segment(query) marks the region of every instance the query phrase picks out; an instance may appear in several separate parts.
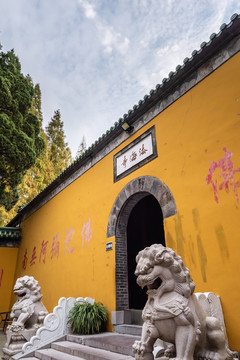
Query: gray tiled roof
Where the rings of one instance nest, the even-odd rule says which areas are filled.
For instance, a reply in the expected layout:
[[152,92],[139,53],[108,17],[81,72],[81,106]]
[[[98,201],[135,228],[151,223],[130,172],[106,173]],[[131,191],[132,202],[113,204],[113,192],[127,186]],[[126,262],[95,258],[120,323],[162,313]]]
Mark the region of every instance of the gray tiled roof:
[[209,59],[235,37],[240,34],[240,15],[233,14],[228,24],[222,24],[218,33],[211,34],[208,42],[204,42],[200,45],[200,49],[192,52],[191,57],[187,57],[183,60],[183,64],[176,67],[175,71],[171,71],[168,75],[168,77],[163,79],[161,83],[156,85],[155,89],[153,89],[131,109],[126,113],[108,130],[97,140],[77,159],[68,167],[40,193],[28,204],[23,208],[19,210],[19,214],[8,224],[11,225],[17,223],[21,216],[27,210],[36,204],[72,174],[81,166],[85,164],[91,157],[106,146],[106,144],[114,139],[123,131],[121,127],[125,120],[131,125],[144,113],[153,106],[154,106],[159,99],[165,96],[173,90],[178,85],[186,79],[193,71],[195,69],[199,67]]
[[0,239],[7,240],[20,240],[21,238],[21,229],[16,227],[0,227]]

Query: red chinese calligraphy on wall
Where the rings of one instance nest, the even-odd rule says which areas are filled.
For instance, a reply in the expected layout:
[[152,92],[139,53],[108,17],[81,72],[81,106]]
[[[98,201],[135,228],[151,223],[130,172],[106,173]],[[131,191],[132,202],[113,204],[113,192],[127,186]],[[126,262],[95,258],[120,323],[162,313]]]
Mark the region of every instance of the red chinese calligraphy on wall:
[[36,251],[36,247],[35,245],[32,252],[32,256],[30,262],[30,266],[34,265],[35,264],[35,260],[37,259]]
[[4,270],[2,269],[1,268],[0,275],[0,288],[2,284],[3,274]]
[[46,255],[48,242],[47,240],[45,243],[43,239],[41,246],[41,250],[40,253],[39,262],[41,262],[41,261],[45,264],[46,259]]
[[25,249],[25,250],[22,263],[22,267],[25,271],[27,266],[28,260],[27,253],[27,249]]
[[[240,167],[234,169],[234,165],[232,161],[232,157],[233,153],[224,148],[225,154],[223,158],[217,161],[219,162],[211,161],[209,171],[206,180],[207,184],[211,184],[213,188],[214,196],[216,202],[219,203],[218,190],[224,190],[229,193],[230,186],[234,193],[237,203],[239,203],[239,199],[237,189],[240,185],[240,177],[237,181],[235,178],[236,173],[240,172]],[[217,177],[216,173],[217,168],[219,172]],[[219,185],[217,184],[219,179]]]
[[57,235],[53,237],[51,251],[51,260],[53,257],[57,257],[58,259],[59,253],[60,244],[59,239],[60,237],[59,232],[56,234]]
[[65,256],[66,252],[71,253],[74,251],[74,244],[71,248],[71,243],[73,235],[74,235],[75,231],[71,226],[69,231],[68,229],[66,232],[66,237],[64,243],[64,254]]
[[92,237],[93,232],[90,227],[90,221],[91,223],[90,216],[88,222],[84,223],[81,234],[82,236],[82,246],[83,248],[85,241],[89,247],[89,243]]

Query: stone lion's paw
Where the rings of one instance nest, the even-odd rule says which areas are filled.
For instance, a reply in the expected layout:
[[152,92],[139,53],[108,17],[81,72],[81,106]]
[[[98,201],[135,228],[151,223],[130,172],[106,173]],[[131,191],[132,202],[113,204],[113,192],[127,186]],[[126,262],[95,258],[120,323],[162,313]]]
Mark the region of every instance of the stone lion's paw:
[[19,324],[16,322],[12,323],[12,324],[8,326],[8,329],[14,332],[18,332],[22,330],[24,330],[24,326],[20,324]]
[[140,341],[135,341],[135,343],[133,345],[133,350],[134,354],[143,354],[145,351],[145,345]]

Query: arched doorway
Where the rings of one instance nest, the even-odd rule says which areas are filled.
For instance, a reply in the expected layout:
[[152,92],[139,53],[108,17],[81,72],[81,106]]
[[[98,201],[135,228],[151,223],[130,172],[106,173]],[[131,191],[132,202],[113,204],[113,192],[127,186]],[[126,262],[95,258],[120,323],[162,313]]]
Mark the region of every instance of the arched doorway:
[[128,284],[129,306],[130,309],[143,309],[147,299],[146,290],[139,287],[136,282],[135,270],[136,266],[136,256],[142,249],[155,243],[160,243],[165,246],[165,241],[162,212],[159,203],[153,195],[147,195],[139,201],[133,208],[129,216],[127,227],[127,252]]
[[[157,221],[159,221],[162,227],[163,219],[164,219],[177,213],[176,205],[172,194],[169,188],[158,178],[150,176],[143,176],[133,180],[126,185],[118,195],[112,207],[108,222],[107,233],[107,237],[115,236],[115,260],[116,264],[115,273],[116,297],[116,312],[128,309],[130,308],[129,289],[129,271],[134,273],[136,264],[134,254],[129,256],[134,260],[133,271],[128,268],[128,222],[130,227],[134,227],[134,221],[136,224],[136,221],[130,219],[132,212],[132,218],[136,220],[135,212],[140,211],[142,214],[148,202],[147,208],[150,216],[152,213],[152,219],[146,220],[148,227],[153,227],[155,235],[158,231]],[[161,240],[159,242],[163,241],[165,235],[160,235]],[[130,232],[129,239],[131,239],[131,233],[135,230],[129,230]],[[152,220],[155,215],[158,220]],[[157,242],[154,238],[153,243]],[[163,231],[163,227],[159,232]],[[130,278],[130,282],[134,283]],[[135,242],[137,240],[131,240]],[[138,290],[141,291],[140,287]],[[135,210],[133,209],[137,206]],[[150,208],[154,210],[149,210]]]

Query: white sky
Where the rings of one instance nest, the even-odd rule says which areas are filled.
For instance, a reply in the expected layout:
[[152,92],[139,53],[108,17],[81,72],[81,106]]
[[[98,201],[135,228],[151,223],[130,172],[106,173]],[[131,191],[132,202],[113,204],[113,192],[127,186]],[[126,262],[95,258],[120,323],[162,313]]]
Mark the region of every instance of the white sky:
[[213,32],[218,32],[222,23],[229,23],[231,15],[240,12],[240,0],[234,0],[0,0],[0,41],[5,52],[13,48],[21,63],[23,74],[30,74],[35,84],[39,82],[42,93],[42,107],[45,127],[53,115],[55,110],[60,109],[67,141],[74,157],[84,134],[88,147],[140,100],[165,77],[178,66],[182,64],[185,57],[191,57],[192,50],[199,49],[202,41],[207,41]]

